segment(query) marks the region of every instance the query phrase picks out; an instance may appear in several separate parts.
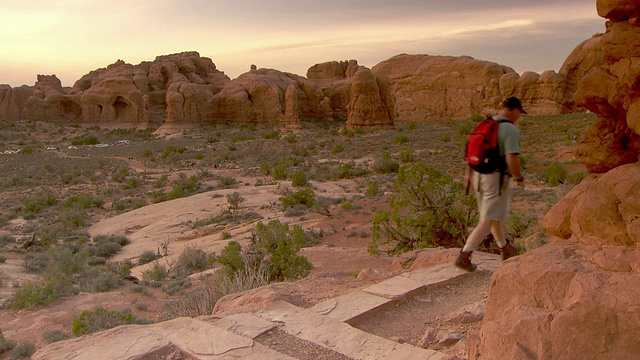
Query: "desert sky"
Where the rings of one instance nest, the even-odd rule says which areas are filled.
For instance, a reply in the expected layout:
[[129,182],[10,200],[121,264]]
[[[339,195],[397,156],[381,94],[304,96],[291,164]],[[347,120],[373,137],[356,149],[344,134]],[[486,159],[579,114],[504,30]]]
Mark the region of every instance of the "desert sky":
[[342,0],[23,0],[0,0],[0,83],[15,86],[35,84],[37,74],[54,74],[68,87],[89,71],[109,65],[120,59],[132,64],[153,60],[156,56],[195,50],[202,56],[211,58],[218,68],[233,79],[246,71],[254,64],[261,68],[272,68],[305,76],[308,68],[314,64],[328,61],[356,59],[359,64],[370,67],[397,54],[465,55],[510,66],[518,72],[531,71],[559,70],[565,59],[579,43],[604,30],[604,19],[598,17],[594,0]]

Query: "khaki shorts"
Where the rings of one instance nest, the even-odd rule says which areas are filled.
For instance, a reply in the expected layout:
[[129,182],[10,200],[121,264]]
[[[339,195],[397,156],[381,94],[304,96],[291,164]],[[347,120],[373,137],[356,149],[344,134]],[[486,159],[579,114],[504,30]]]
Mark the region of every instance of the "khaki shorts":
[[509,175],[504,175],[502,190],[500,192],[500,173],[496,172],[489,174],[480,174],[474,171],[472,181],[473,190],[475,190],[480,220],[489,220],[498,221],[504,223],[506,222],[509,209]]

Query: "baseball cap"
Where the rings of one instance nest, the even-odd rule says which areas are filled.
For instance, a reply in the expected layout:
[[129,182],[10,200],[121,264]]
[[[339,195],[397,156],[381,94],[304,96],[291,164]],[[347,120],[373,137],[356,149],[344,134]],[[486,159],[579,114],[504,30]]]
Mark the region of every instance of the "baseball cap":
[[516,97],[509,97],[503,101],[503,107],[511,110],[515,109],[519,109],[522,113],[527,114],[527,112],[522,108],[522,104],[520,100]]

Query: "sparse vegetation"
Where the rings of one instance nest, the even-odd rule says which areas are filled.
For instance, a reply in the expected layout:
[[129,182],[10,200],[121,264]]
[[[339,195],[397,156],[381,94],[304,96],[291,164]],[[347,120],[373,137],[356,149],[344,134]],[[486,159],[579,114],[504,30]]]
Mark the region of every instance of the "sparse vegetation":
[[464,185],[438,170],[419,162],[412,166],[402,166],[397,176],[395,193],[390,196],[389,203],[390,210],[378,211],[373,218],[373,239],[369,247],[369,251],[376,255],[381,253],[398,254],[403,252],[421,248],[441,246],[449,247],[462,245],[468,230],[475,220],[476,209],[473,197],[463,194]]
[[[58,124],[51,130],[48,124],[33,122],[1,125],[0,146],[2,150],[22,150],[24,154],[0,155],[2,200],[0,204],[0,262],[21,259],[33,282],[16,282],[6,270],[0,278],[3,290],[15,293],[6,303],[9,308],[48,306],[61,297],[69,297],[81,291],[103,291],[119,287],[134,266],[148,264],[139,284],[130,287],[131,291],[151,296],[161,290],[168,303],[165,316],[209,314],[218,297],[274,281],[273,263],[291,264],[303,276],[305,267],[290,239],[263,242],[280,248],[275,255],[255,244],[258,232],[250,239],[238,229],[258,220],[264,210],[286,216],[286,222],[304,222],[320,213],[328,216],[326,232],[339,238],[375,243],[379,255],[395,248],[395,243],[369,229],[344,224],[337,225],[332,221],[355,215],[379,216],[379,208],[388,211],[390,224],[400,229],[423,226],[422,221],[435,221],[428,232],[433,234],[405,244],[406,248],[438,245],[425,239],[429,238],[458,245],[451,232],[461,231],[442,215],[418,216],[401,207],[402,195],[397,188],[397,179],[406,178],[408,170],[421,163],[439,171],[451,181],[443,189],[456,189],[459,198],[452,207],[463,206],[462,189],[456,184],[463,174],[463,143],[466,133],[484,116],[476,115],[467,120],[444,120],[440,122],[397,124],[396,130],[376,128],[339,131],[345,120],[332,123],[304,120],[304,130],[286,136],[271,125],[254,124],[240,125],[204,124],[201,132],[186,132],[176,139],[156,139],[152,130],[110,130]],[[517,208],[509,217],[508,232],[517,237],[524,237],[540,228],[541,209],[550,207],[570,187],[589,175],[576,160],[558,157],[560,146],[564,155],[595,116],[576,114],[559,116],[529,116],[521,118],[523,162],[527,182],[539,187],[541,191],[517,190],[513,193]],[[206,254],[207,248],[195,249],[181,261],[180,247],[164,248],[157,239],[134,261],[113,262],[127,242],[108,235],[90,237],[86,229],[98,220],[152,204],[216,189],[211,198],[227,196],[226,205],[217,200],[211,215],[185,221],[185,232],[197,229],[231,243],[221,254]],[[205,281],[212,288],[203,288],[185,279],[188,274],[216,264],[219,255],[228,261],[220,275],[233,270],[233,276],[212,276]],[[248,184],[276,188],[275,195],[255,212],[244,202]],[[305,231],[308,243],[322,241],[321,231]],[[545,171],[559,167],[566,171],[564,178],[550,171],[548,180]],[[342,195],[327,195],[326,188],[340,186]],[[130,305],[134,310],[142,310],[151,300]],[[554,177],[562,187],[548,189]],[[131,141],[126,146],[117,144],[124,136]],[[396,202],[379,206],[392,195]],[[268,230],[276,233],[287,233],[279,227]],[[400,223],[393,222],[396,205]],[[291,180],[292,188],[287,186],[278,180]],[[50,145],[57,147],[59,151],[44,151]],[[327,246],[341,246],[333,238]],[[135,225],[125,230],[136,233]],[[289,238],[294,230],[289,224]]]
[[72,329],[74,335],[79,336],[109,329],[118,326],[144,322],[138,319],[127,309],[120,311],[112,310],[108,310],[102,307],[97,307],[92,310],[85,310],[73,320]]

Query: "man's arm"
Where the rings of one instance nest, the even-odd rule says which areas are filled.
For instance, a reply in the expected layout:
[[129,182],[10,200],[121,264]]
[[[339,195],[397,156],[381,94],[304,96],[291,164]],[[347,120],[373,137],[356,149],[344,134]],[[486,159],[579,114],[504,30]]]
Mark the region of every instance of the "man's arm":
[[523,181],[517,179],[523,179],[523,177],[521,173],[519,157],[519,154],[515,153],[511,153],[506,155],[506,160],[509,171],[518,182],[518,183],[523,185]]

